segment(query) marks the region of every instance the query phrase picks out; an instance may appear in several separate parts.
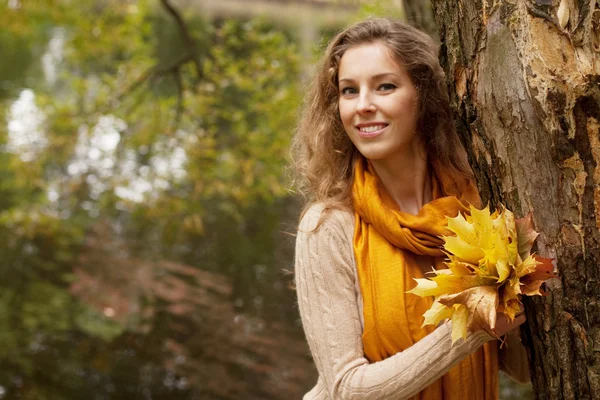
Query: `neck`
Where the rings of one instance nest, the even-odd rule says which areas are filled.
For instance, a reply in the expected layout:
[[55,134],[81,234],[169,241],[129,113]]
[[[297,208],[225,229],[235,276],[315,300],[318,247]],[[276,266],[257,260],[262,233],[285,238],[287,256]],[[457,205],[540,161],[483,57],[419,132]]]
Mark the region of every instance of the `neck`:
[[423,205],[432,200],[432,194],[431,181],[429,178],[428,163],[424,146],[419,143],[413,146],[402,153],[396,155],[392,158],[388,158],[380,160],[372,160],[371,163],[382,183],[390,196],[399,207],[401,211],[413,214],[417,214]]

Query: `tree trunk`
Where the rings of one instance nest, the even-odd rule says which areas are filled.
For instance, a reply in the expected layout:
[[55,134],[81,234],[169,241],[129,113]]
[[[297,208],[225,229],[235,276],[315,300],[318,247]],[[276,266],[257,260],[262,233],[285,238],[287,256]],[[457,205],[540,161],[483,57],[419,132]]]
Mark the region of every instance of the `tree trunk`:
[[546,284],[549,295],[525,300],[528,322],[521,331],[529,354],[533,387],[538,399],[600,399],[600,155],[600,7],[595,0],[432,0],[442,44],[441,61],[447,75],[451,101],[459,119],[459,133],[467,149],[484,201],[494,207],[502,202],[519,217],[532,211],[535,228],[542,233],[536,243],[540,256],[555,258],[559,277]]

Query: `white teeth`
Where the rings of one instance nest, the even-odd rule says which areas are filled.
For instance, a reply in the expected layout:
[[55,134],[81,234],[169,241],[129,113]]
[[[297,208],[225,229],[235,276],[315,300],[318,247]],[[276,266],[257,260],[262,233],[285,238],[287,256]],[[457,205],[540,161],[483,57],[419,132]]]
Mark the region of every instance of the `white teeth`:
[[384,128],[386,126],[384,125],[376,125],[372,126],[361,127],[358,129],[362,132],[369,133],[377,131]]

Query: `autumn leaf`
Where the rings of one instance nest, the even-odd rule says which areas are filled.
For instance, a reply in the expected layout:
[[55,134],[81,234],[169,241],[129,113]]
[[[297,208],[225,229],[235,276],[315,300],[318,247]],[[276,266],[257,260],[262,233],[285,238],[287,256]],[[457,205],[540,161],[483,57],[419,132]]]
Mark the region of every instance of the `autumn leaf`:
[[[481,286],[471,288],[457,294],[439,297],[438,301],[442,304],[448,307],[453,307],[459,305],[464,306],[468,312],[470,319],[469,325],[482,326],[490,326],[493,332],[495,328],[496,318],[496,310],[498,303],[498,298],[496,288],[492,286]],[[462,331],[463,327],[460,326],[456,328]],[[453,330],[455,329],[453,319]]]
[[525,260],[529,255],[534,242],[537,237],[540,234],[533,229],[532,218],[532,213],[529,213],[525,218],[515,220],[516,230],[517,228],[518,248],[518,252],[522,260]]
[[417,282],[417,286],[406,293],[414,294],[422,297],[431,296],[436,296],[436,294],[439,290],[437,283],[431,280],[427,279],[417,279],[413,279]]
[[407,292],[421,296],[438,296],[446,294],[458,293],[473,287],[478,287],[490,282],[490,281],[472,274],[454,274],[449,270],[442,270],[440,271],[435,271],[435,276],[431,278],[415,279],[417,286],[411,290]]
[[453,254],[466,262],[470,263],[477,264],[479,260],[483,258],[485,254],[482,249],[476,246],[470,244],[458,236],[452,236],[448,237],[444,237],[445,243],[445,249],[449,252]]
[[462,214],[458,214],[458,216],[454,218],[448,218],[447,227],[450,231],[456,234],[456,236],[466,243],[472,246],[478,246],[479,244],[478,235],[475,226],[467,221]]
[[518,267],[516,271],[516,276],[519,278],[526,275],[533,273],[537,270],[539,262],[536,259],[534,255],[529,255]]
[[563,29],[565,28],[569,20],[570,12],[568,2],[565,0],[561,0],[557,12],[557,17],[559,24],[560,28]]
[[552,259],[543,258],[536,255],[535,258],[538,264],[535,271],[523,276],[529,279],[536,280],[545,280],[556,276],[553,271],[554,270],[552,262]]
[[455,258],[451,258],[449,262],[446,262],[450,272],[456,275],[464,275],[476,273],[475,272],[476,267],[467,263],[462,262]]
[[556,277],[553,270],[552,260],[536,256],[534,257],[537,263],[535,271],[523,276],[520,280],[521,285],[521,294],[530,296],[537,295],[542,295],[544,294],[541,287],[545,280]]
[[422,326],[423,327],[427,325],[436,325],[440,322],[448,318],[452,317],[453,309],[441,304],[436,300],[432,305],[430,309],[426,311],[423,315],[424,319]]
[[468,322],[469,314],[467,307],[461,304],[457,304],[453,309],[452,318],[451,316],[452,324],[452,333],[451,335],[453,343],[460,338],[466,339],[467,335],[467,326]]
[[451,319],[452,323],[452,342],[454,342],[460,338],[466,339],[469,314],[467,307],[461,304],[456,304],[449,307],[442,304],[436,300],[432,305],[430,309],[423,314],[424,320],[422,327],[429,325],[436,325],[446,319]]
[[498,291],[500,302],[497,311],[506,314],[508,318],[512,321],[521,310],[521,303],[518,296],[521,294],[521,283],[519,277],[513,275],[509,280],[505,281],[505,284],[500,287]]

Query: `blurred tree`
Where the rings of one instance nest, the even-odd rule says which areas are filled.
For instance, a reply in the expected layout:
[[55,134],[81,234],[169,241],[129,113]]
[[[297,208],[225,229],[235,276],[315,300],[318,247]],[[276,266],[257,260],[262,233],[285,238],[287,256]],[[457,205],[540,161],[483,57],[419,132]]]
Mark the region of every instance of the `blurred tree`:
[[414,24],[417,27],[428,33],[437,42],[439,42],[438,28],[434,19],[431,1],[415,0],[402,0],[402,8],[407,20]]

